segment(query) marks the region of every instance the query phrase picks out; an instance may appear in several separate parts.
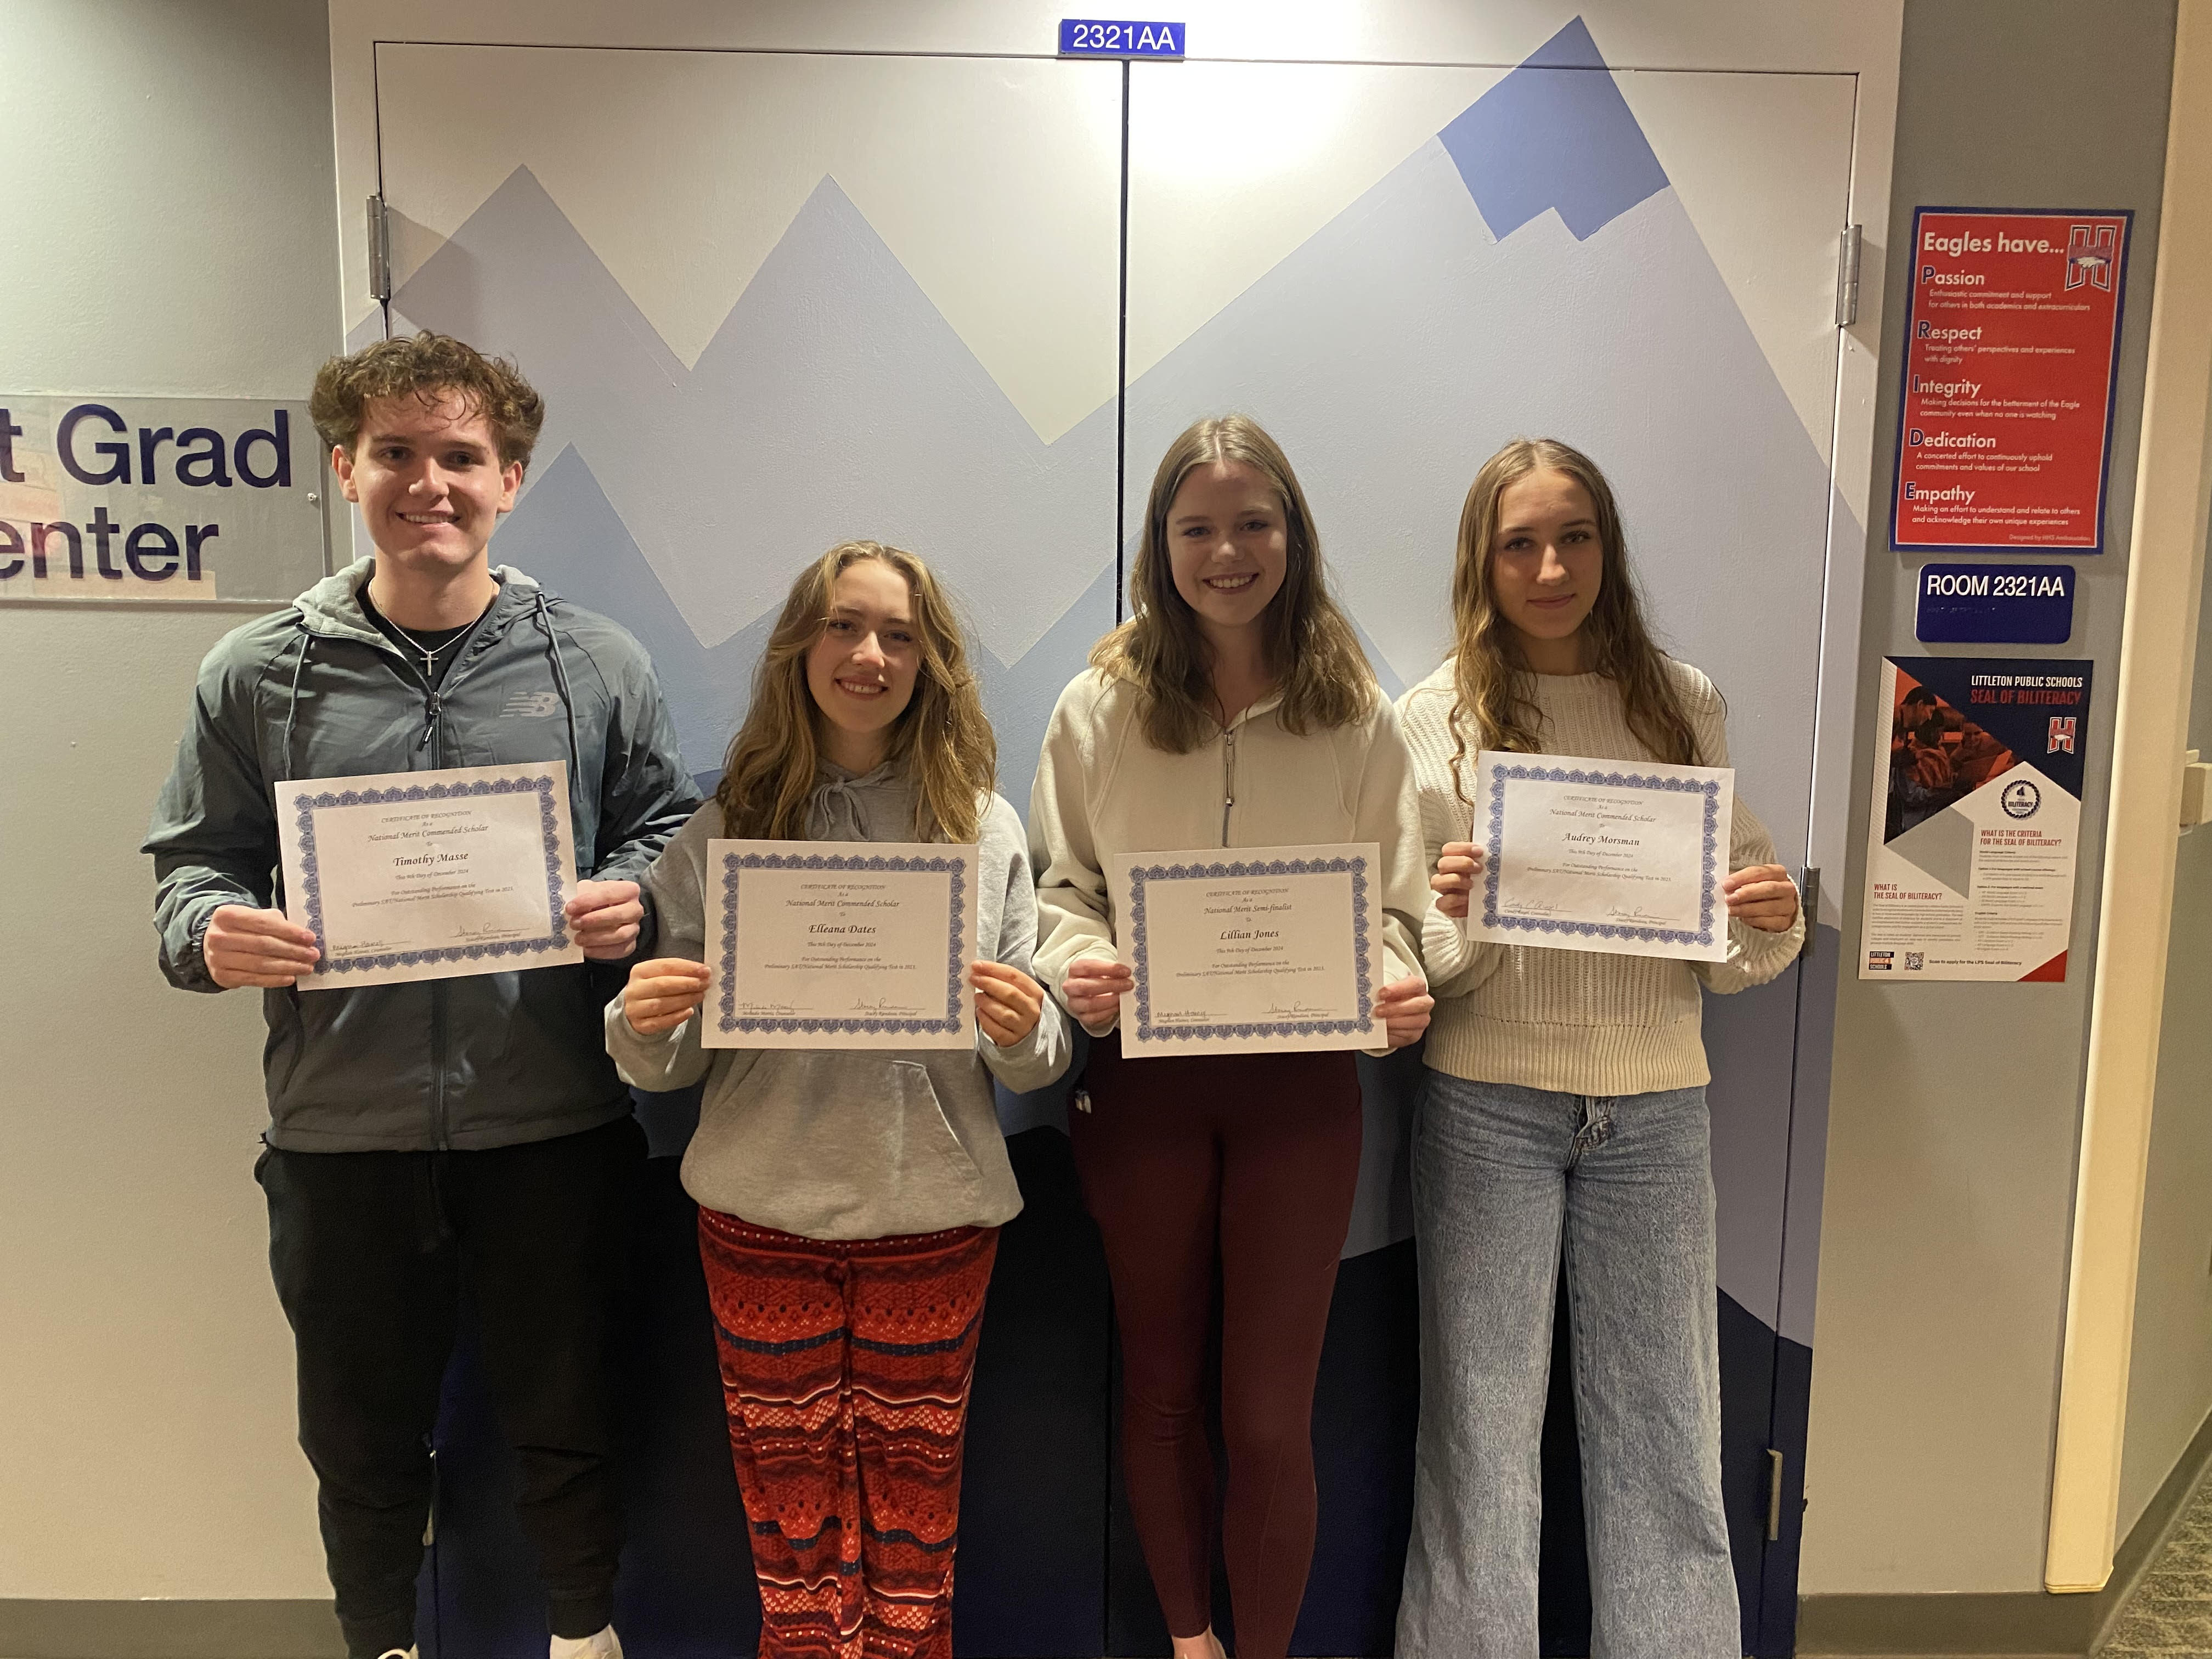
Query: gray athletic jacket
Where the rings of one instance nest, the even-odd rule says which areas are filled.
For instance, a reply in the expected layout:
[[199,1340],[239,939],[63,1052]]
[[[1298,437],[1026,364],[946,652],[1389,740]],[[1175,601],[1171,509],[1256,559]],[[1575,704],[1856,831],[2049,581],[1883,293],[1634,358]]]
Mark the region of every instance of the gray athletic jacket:
[[[1007,1222],[1023,1204],[996,1118],[993,1076],[1017,1092],[1042,1088],[1062,1074],[1072,1054],[1069,1029],[1056,1001],[1048,994],[1038,1025],[1023,1042],[1001,1049],[978,1029],[968,1049],[820,1050],[702,1048],[698,1014],[668,1033],[643,1037],[629,1026],[618,995],[605,1008],[605,1042],[626,1079],[646,1090],[671,1091],[706,1079],[698,1127],[681,1166],[684,1186],[702,1205],[757,1224],[823,1240],[868,1239]],[[993,794],[979,830],[976,953],[1029,973],[1036,932],[1036,895],[1020,822],[1009,804]],[[912,842],[915,792],[889,763],[860,777],[824,762],[810,811],[810,840]],[[725,833],[718,803],[701,808],[653,867],[647,884],[661,918],[659,954],[704,961],[708,842]]]
[[[568,763],[578,872],[589,879],[639,879],[697,804],[646,651],[618,625],[564,602],[515,569],[494,568],[502,590],[434,694],[410,662],[369,622],[356,597],[374,570],[366,558],[302,593],[289,610],[252,621],[224,637],[203,662],[191,716],[143,849],[155,859],[161,969],[175,986],[215,991],[200,950],[206,926],[218,906],[282,904],[273,784],[285,781],[560,759]],[[627,969],[586,963],[350,988],[264,992],[270,1144],[293,1151],[471,1150],[534,1141],[592,1128],[629,1112],[628,1096],[603,1049],[599,1009]]]

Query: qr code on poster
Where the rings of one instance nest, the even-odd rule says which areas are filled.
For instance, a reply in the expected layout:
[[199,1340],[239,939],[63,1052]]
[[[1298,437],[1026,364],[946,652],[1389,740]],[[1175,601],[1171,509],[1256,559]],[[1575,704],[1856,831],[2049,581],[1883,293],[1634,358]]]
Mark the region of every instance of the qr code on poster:
[[1905,953],[1905,966],[1908,971],[1924,969],[1924,952],[1909,951]]

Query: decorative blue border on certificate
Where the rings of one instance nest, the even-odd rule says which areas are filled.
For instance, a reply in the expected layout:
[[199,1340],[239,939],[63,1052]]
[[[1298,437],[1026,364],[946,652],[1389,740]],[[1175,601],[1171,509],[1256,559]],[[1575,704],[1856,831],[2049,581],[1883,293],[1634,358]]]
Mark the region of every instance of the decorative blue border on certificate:
[[[719,1029],[724,1034],[951,1035],[961,1031],[962,960],[964,951],[966,863],[961,859],[939,856],[749,853],[724,854],[722,868],[722,948],[720,959]],[[735,1013],[737,920],[739,872],[747,870],[791,870],[849,873],[939,873],[951,875],[951,929],[947,951],[946,1013],[942,1019],[854,1017],[830,1019],[741,1018]]]
[[[1130,921],[1138,1018],[1136,1036],[1139,1042],[1170,1040],[1218,1040],[1358,1036],[1371,1031],[1374,990],[1370,974],[1370,916],[1368,860],[1363,857],[1231,861],[1133,866],[1131,871]],[[1163,882],[1349,872],[1352,884],[1358,1019],[1286,1021],[1174,1027],[1153,1024],[1150,999],[1146,896],[1148,884]]]
[[[295,800],[307,921],[324,956],[316,976],[538,953],[569,948],[562,895],[563,868],[560,848],[560,827],[554,804],[556,780],[550,772],[504,779],[302,793]],[[545,936],[331,960],[325,939],[313,820],[316,811],[336,807],[422,803],[535,792],[540,805],[548,904],[548,931]]]
[[[1489,793],[1482,924],[1503,929],[1643,942],[1710,946],[1713,944],[1719,857],[1717,841],[1719,781],[1628,772],[1606,772],[1531,764],[1507,764],[1494,769]],[[1497,908],[1504,816],[1504,792],[1508,781],[1535,781],[1704,796],[1700,925],[1698,932],[1500,915]]]

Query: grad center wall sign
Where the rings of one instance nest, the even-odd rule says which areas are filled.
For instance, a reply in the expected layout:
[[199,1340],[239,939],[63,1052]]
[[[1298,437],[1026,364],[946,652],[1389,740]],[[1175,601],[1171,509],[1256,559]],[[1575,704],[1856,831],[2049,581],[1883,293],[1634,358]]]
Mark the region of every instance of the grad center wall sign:
[[320,447],[304,404],[251,399],[0,394],[0,599],[285,602],[321,578],[327,569],[326,479]]

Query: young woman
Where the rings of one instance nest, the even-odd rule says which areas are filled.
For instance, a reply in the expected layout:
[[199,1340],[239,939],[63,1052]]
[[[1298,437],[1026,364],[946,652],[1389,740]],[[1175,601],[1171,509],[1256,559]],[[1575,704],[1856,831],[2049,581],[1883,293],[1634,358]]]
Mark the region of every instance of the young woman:
[[[1412,1175],[1420,1270],[1424,1371],[1413,1522],[1397,1638],[1400,1659],[1531,1659],[1537,1650],[1538,1462],[1559,1264],[1565,1247],[1594,1595],[1595,1650],[1619,1659],[1730,1659],[1741,1652],[1735,1590],[1720,1492],[1715,1245],[1698,987],[1729,993],[1771,980],[1794,958],[1803,937],[1796,891],[1759,821],[1737,796],[1728,877],[1729,959],[1710,963],[1465,942],[1431,957],[1439,1004],[1425,1054],[1429,1085],[1415,1120]],[[1482,466],[1462,511],[1454,588],[1456,654],[1401,703],[1442,911],[1462,918],[1483,858],[1471,840],[1474,761],[1480,749],[1726,767],[1723,700],[1702,674],[1659,651],[1644,624],[1613,495],[1595,464],[1563,443],[1516,441]]]
[[1316,1511],[1310,1430],[1312,1394],[1339,1255],[1346,1234],[1362,1143],[1359,1090],[1350,1052],[1123,1059],[1115,1031],[1120,996],[1133,978],[1118,957],[1104,867],[1114,854],[1203,848],[1377,842],[1389,971],[1378,1002],[1394,1048],[1419,1036],[1431,1008],[1416,948],[1430,905],[1406,751],[1348,623],[1329,598],[1310,513],[1282,451],[1249,419],[1201,420],[1172,444],[1154,477],[1132,583],[1134,617],[1100,643],[1051,716],[1030,814],[1041,927],[1037,972],[1091,1033],[1087,1108],[1072,1115],[1072,1140],[1085,1200],[1104,1237],[1124,1356],[1124,1468],[1137,1527],[1179,1659],[1218,1659],[1209,1593],[1217,1504],[1201,1389],[1217,1261],[1222,1290],[1221,1416],[1229,1461],[1224,1535],[1239,1659],[1279,1659],[1286,1652],[1310,1563]]
[[[606,1015],[607,1046],[627,1081],[662,1091],[707,1079],[699,1126],[682,1164],[684,1185],[699,1202],[701,1248],[717,1328],[731,1440],[763,1604],[763,1659],[951,1659],[952,1558],[965,1411],[998,1228],[1021,1207],[994,1112],[993,1076],[1019,1091],[1043,1087],[1066,1068],[1066,1025],[1028,971],[1036,932],[1035,896],[1018,817],[993,789],[996,753],[957,621],[922,562],[901,550],[857,541],[833,548],[796,580],[755,678],[751,704],[715,797],[693,816],[647,876],[665,957],[638,964]],[[702,1050],[707,843],[718,837],[980,843],[975,1047],[963,1051]]]

